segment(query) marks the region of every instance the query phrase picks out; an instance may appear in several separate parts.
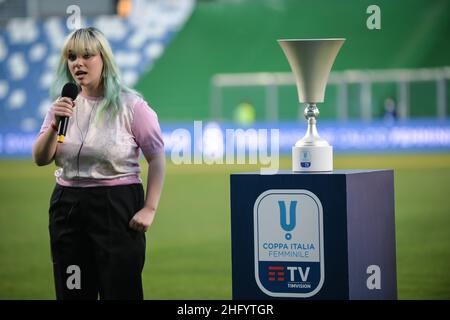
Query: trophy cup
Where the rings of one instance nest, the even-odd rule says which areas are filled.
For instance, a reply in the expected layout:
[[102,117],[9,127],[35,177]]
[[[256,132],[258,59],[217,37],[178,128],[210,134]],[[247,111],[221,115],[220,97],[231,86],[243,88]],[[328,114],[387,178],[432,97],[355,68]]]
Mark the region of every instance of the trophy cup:
[[331,68],[338,53],[345,40],[341,38],[335,39],[288,39],[278,40],[287,58],[295,77],[299,100],[302,103],[306,103],[306,107],[304,110],[304,115],[309,124],[305,136],[292,147],[292,170],[295,172],[310,172],[333,171],[333,159],[332,148],[327,141],[319,136],[316,126],[316,120],[319,115],[319,110],[315,104],[324,101],[325,88]]

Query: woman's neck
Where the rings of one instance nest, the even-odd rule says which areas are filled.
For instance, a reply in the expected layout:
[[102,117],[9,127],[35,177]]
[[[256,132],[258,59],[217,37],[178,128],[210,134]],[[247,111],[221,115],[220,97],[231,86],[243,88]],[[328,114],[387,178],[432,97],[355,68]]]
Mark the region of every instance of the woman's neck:
[[99,97],[103,96],[103,92],[102,88],[98,87],[94,88],[83,87],[82,85],[82,93],[84,96],[93,97]]

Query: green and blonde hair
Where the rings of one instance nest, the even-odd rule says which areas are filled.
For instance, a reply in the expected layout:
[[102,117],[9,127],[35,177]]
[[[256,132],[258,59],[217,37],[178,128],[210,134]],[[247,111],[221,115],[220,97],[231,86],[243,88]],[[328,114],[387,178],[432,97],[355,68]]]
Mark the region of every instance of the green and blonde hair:
[[103,89],[103,94],[104,98],[98,107],[97,118],[103,118],[106,114],[114,117],[119,113],[121,106],[121,93],[124,92],[138,94],[138,93],[125,85],[122,81],[119,70],[115,62],[110,44],[102,32],[96,28],[91,27],[74,30],[67,38],[62,49],[60,58],[56,73],[56,78],[52,85],[50,94],[54,100],[59,96],[63,86],[66,82],[76,83],[70,72],[68,65],[68,57],[70,52],[76,55],[83,54],[87,51],[91,54],[100,54],[103,61],[103,68],[101,76],[100,85]]

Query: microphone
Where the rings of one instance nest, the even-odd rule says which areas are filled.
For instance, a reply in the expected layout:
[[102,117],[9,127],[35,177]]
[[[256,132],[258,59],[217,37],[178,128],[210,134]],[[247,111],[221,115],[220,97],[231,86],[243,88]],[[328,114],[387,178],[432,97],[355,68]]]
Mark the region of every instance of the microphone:
[[[72,99],[72,101],[75,100],[78,94],[78,88],[76,84],[72,83],[66,83],[63,88],[62,90],[61,97],[68,97]],[[63,143],[67,131],[67,127],[69,122],[69,118],[67,117],[61,117],[58,128],[58,135],[57,142],[59,143]]]

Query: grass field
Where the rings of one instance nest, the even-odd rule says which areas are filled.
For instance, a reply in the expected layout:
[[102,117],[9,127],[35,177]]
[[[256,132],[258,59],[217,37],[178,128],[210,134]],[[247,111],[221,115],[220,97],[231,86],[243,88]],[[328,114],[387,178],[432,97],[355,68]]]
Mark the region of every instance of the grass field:
[[[257,166],[205,165],[175,166],[168,161],[166,181],[158,215],[152,228],[147,234],[147,258],[143,276],[146,299],[231,299],[231,255],[230,232],[229,176],[231,172],[259,170]],[[395,168],[396,229],[398,293],[400,299],[450,299],[450,154],[437,154],[430,155],[336,155],[335,160],[335,169],[364,168]],[[48,202],[54,184],[53,165],[40,168],[25,160],[2,160],[0,164],[0,299],[54,299],[54,294],[48,234]],[[290,169],[290,158],[282,158],[281,169]]]

